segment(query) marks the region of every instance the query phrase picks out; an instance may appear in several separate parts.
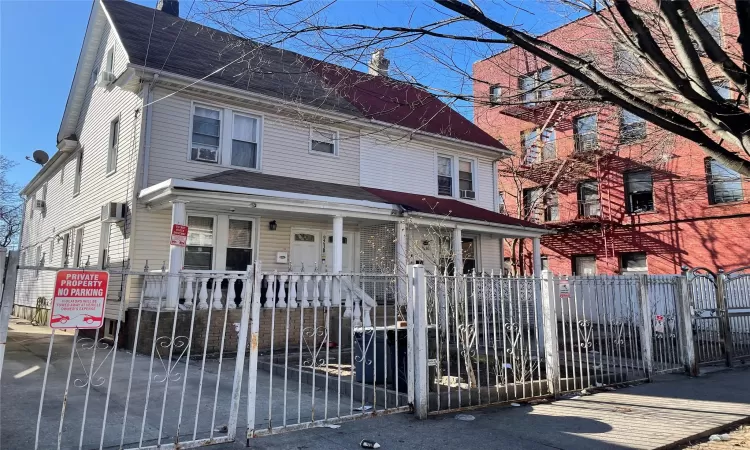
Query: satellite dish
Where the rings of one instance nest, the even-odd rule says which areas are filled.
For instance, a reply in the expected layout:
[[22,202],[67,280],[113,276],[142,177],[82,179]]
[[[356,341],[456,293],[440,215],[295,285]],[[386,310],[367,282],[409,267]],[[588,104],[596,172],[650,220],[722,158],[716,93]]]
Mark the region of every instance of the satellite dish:
[[32,155],[34,161],[38,164],[43,165],[47,163],[49,159],[48,155],[45,151],[41,150],[35,150]]

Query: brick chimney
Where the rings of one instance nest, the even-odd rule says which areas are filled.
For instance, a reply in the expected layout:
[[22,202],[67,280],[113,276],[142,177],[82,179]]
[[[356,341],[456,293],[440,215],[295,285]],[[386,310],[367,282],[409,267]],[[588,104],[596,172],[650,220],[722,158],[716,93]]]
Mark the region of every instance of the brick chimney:
[[368,73],[372,75],[381,76],[388,76],[388,72],[390,61],[385,58],[384,54],[385,50],[381,49],[377,49],[371,56],[371,59],[368,65]]
[[179,18],[179,0],[158,0],[157,4],[156,9]]

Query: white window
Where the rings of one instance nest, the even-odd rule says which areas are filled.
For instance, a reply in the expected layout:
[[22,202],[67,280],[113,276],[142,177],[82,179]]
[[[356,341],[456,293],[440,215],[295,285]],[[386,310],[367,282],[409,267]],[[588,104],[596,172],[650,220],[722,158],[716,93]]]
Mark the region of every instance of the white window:
[[106,55],[105,64],[105,69],[107,72],[114,73],[114,47],[111,47],[108,51]]
[[311,152],[316,152],[333,155],[338,155],[337,136],[337,132],[334,131],[316,128],[311,128],[311,137],[310,148]]
[[53,266],[54,248],[56,238],[52,238],[50,242],[49,248],[48,259],[48,265]]
[[201,216],[188,216],[187,224],[188,230],[187,244],[185,249],[184,268],[190,270],[211,270],[213,266],[214,246],[214,218]]
[[230,218],[229,221],[227,241],[226,260],[226,270],[246,271],[248,265],[252,264],[253,254],[253,222],[248,220],[242,220]]
[[581,255],[577,256],[573,256],[573,275],[596,275],[596,256],[592,255]]
[[502,90],[501,86],[497,85],[494,85],[490,86],[490,93],[489,95],[490,99],[490,103],[494,105],[500,103],[502,94]]
[[81,267],[82,257],[82,249],[84,230],[83,228],[78,228],[76,232],[74,244],[75,245],[73,262],[73,267]]
[[109,142],[107,162],[107,174],[113,173],[116,171],[119,143],[120,121],[119,117],[111,121],[110,127]]
[[96,66],[92,69],[92,71],[90,75],[90,86],[94,86],[96,84],[99,72],[99,68],[100,67]]
[[459,189],[460,197],[466,199],[475,199],[473,167],[473,162],[470,160],[459,159]]
[[437,181],[438,187],[438,195],[453,196],[453,157],[439,156],[437,157],[438,167]]
[[499,193],[498,191],[498,203],[497,212],[501,214],[506,214],[506,208],[505,197],[504,192],[500,191]]
[[76,168],[74,180],[73,193],[74,196],[80,193],[82,173],[83,161],[83,148],[79,152],[78,157],[76,163]]
[[108,265],[109,251],[109,246],[111,227],[111,223],[102,223],[100,232],[99,253],[99,258],[98,262],[101,269],[105,269]]
[[233,119],[231,157],[231,165],[248,168],[258,168],[258,121],[256,118],[234,112]]
[[36,208],[36,194],[33,194],[31,198],[30,199],[29,205],[30,207],[30,218],[33,218],[34,216],[34,212]]
[[211,163],[219,163],[219,156],[221,128],[221,111],[217,109],[213,109],[196,105],[193,113],[190,160]]
[[61,263],[65,268],[70,264],[69,257],[70,234],[71,233],[66,233],[63,237]]

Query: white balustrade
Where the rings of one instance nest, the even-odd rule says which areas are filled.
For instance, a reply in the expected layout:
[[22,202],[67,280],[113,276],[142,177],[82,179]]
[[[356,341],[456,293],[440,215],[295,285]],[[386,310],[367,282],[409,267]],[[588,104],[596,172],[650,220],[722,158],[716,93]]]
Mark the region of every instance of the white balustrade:
[[273,308],[275,305],[275,283],[276,275],[267,275],[266,277],[267,283],[267,287],[265,299],[265,308]]
[[309,284],[311,277],[308,275],[303,275],[302,280],[302,292],[301,307],[304,308],[308,308],[310,305],[308,298],[308,290]]
[[237,276],[231,276],[228,280],[228,286],[226,298],[226,305],[227,309],[236,309],[236,291],[235,287],[237,279]]
[[207,286],[209,278],[207,277],[201,277],[199,281],[200,285],[200,288],[198,296],[199,300],[198,305],[197,304],[199,310],[204,310],[209,308],[207,301],[208,297],[208,293]]
[[240,308],[244,307],[246,300],[247,295],[248,293],[248,289],[249,279],[247,278],[243,278],[242,281],[243,286],[240,296],[241,294],[241,299],[238,307]]
[[221,285],[224,278],[222,277],[213,277],[212,282],[213,280],[213,300],[212,305],[213,309],[222,309],[224,305],[222,304],[221,300],[223,295],[222,294]]
[[195,281],[195,277],[191,275],[187,275],[185,279],[186,284],[185,287],[184,296],[185,300],[184,305],[187,309],[192,309],[193,305],[193,301],[194,293],[193,284]]
[[288,276],[286,275],[281,275],[279,278],[279,287],[277,307],[284,308],[287,306],[286,300],[286,293],[285,286]]
[[319,307],[321,306],[320,299],[320,291],[319,287],[321,280],[322,277],[319,275],[315,275],[313,278],[313,291],[312,306],[315,307]]
[[293,309],[297,308],[297,283],[299,279],[299,275],[291,275],[289,283],[289,308]]
[[323,306],[328,307],[332,306],[331,305],[331,299],[330,301],[331,293],[330,288],[331,280],[332,276],[326,276],[324,277],[323,278]]

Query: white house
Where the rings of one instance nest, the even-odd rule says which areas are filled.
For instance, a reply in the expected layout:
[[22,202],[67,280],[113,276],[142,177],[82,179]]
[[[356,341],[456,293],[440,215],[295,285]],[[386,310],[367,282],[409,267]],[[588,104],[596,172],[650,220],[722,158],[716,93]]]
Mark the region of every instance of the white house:
[[[392,271],[421,260],[431,270],[444,270],[447,266],[484,271],[502,270],[502,237],[530,237],[536,245],[535,267],[540,268],[538,244],[544,228],[497,213],[497,161],[512,154],[507,148],[427,92],[389,78],[381,65],[366,74],[247,41],[178,17],[178,2],[165,0],[161,11],[122,1],[101,0],[94,4],[57,139],[58,150],[24,189],[26,208],[20,248],[22,266],[99,266],[141,268],[145,265],[175,273],[184,270],[243,270],[256,259],[267,269],[324,270],[336,272]],[[117,319],[120,300],[138,304],[138,280],[113,277],[106,318]],[[17,305],[33,306],[38,295],[51,295],[51,277],[26,271],[18,283],[30,283],[29,277],[36,277],[36,290],[20,289]],[[187,247],[169,246],[174,224],[188,226]],[[175,308],[182,295],[178,285],[169,285],[165,307]],[[429,259],[445,247],[453,260]]]

